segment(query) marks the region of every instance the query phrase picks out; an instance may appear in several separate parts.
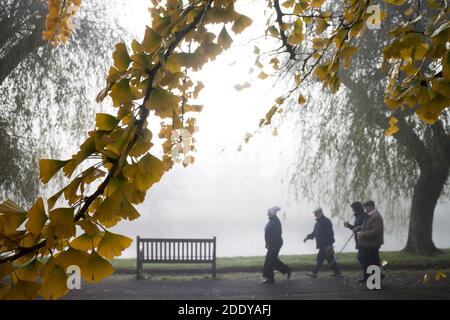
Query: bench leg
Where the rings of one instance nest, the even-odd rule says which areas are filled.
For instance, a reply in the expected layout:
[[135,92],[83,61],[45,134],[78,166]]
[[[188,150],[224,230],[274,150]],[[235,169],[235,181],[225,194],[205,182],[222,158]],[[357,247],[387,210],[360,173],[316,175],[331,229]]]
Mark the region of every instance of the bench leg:
[[139,261],[137,261],[136,272],[136,280],[141,280],[142,278],[141,271],[142,273],[142,263]]
[[212,277],[215,281],[216,277],[216,264],[217,263],[213,262],[212,269]]

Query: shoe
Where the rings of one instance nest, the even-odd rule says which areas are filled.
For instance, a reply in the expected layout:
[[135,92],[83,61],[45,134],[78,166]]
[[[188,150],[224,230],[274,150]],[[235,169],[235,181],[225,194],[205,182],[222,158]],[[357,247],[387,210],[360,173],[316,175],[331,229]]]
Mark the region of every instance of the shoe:
[[317,273],[307,273],[306,275],[309,277],[313,278],[317,278]]
[[290,279],[292,275],[292,271],[287,272],[287,275],[286,276],[288,280]]
[[261,282],[264,284],[273,284],[276,282],[274,280],[270,279],[266,279]]

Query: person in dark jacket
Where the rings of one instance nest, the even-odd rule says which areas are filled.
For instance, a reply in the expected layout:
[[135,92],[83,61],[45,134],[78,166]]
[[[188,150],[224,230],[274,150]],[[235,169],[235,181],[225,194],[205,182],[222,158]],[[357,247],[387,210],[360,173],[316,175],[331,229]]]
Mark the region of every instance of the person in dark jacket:
[[327,261],[334,272],[332,275],[335,276],[341,276],[341,273],[339,269],[334,256],[333,243],[335,242],[333,229],[331,220],[324,216],[323,212],[321,208],[317,208],[314,213],[316,219],[316,223],[313,230],[310,234],[305,237],[304,242],[308,240],[315,239],[316,241],[316,248],[319,249],[316,266],[308,276],[315,278],[317,278],[317,275],[324,261],[327,260]]
[[[353,225],[348,222],[344,222],[344,226],[349,229],[353,231],[356,228],[362,225],[366,216],[366,214],[362,205],[361,202],[356,201],[351,204],[351,208],[353,209],[355,219]],[[355,248],[358,250],[357,253],[357,259],[361,266],[362,266],[362,250],[360,250],[356,233],[354,233],[355,244]]]
[[282,274],[286,274],[288,279],[290,278],[292,273],[291,268],[282,262],[278,257],[279,252],[283,244],[282,235],[282,228],[281,223],[279,219],[276,214],[282,208],[276,206],[269,209],[268,212],[269,221],[265,228],[265,240],[267,252],[263,269],[263,277],[266,278],[263,283],[270,284],[274,284],[274,270],[279,270]]

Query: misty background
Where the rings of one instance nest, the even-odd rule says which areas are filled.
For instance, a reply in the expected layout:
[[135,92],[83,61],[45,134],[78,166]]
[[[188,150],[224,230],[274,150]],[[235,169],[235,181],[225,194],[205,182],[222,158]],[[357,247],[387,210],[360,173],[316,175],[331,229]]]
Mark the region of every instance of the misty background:
[[[298,151],[307,152],[313,147],[306,141],[299,141],[296,129],[296,119],[275,116],[272,125],[258,132],[248,143],[244,143],[245,134],[257,129],[259,120],[267,112],[274,100],[281,93],[282,82],[275,85],[276,79],[254,80],[255,74],[250,70],[254,62],[253,50],[256,43],[264,51],[264,44],[257,39],[264,23],[263,3],[258,5],[253,1],[246,1],[238,10],[244,14],[261,10],[261,21],[255,21],[249,29],[235,38],[233,47],[194,76],[205,84],[205,89],[200,93],[199,102],[205,105],[204,110],[196,116],[199,130],[194,137],[196,141],[195,162],[186,168],[178,165],[164,175],[161,181],[149,190],[145,202],[137,207],[141,215],[138,220],[121,222],[111,230],[130,237],[205,238],[217,237],[217,256],[249,256],[265,254],[264,227],[267,221],[267,208],[277,205],[283,208],[278,214],[282,222],[284,243],[281,254],[293,254],[314,253],[316,244],[312,241],[304,244],[302,240],[312,229],[315,221],[312,212],[315,207],[321,206],[327,216],[332,217],[336,237],[335,250],[339,251],[350,235],[350,231],[342,226],[345,220],[353,221],[349,202],[347,212],[330,212],[330,204],[295,198],[291,192],[290,169],[298,158]],[[101,105],[95,104],[95,97],[105,76],[104,74],[90,74],[95,79],[85,78],[85,85],[90,89],[81,92],[91,103],[89,109],[83,115],[77,130],[67,131],[67,127],[56,120],[49,124],[37,121],[25,137],[33,145],[44,150],[22,161],[21,166],[36,166],[37,158],[51,156],[63,159],[74,153],[85,132],[94,126],[95,112],[114,111],[108,106],[109,100]],[[144,0],[123,1],[113,0],[108,18],[116,28],[115,36],[129,44],[132,37],[141,38],[150,17],[146,9],[150,1]],[[433,232],[435,244],[441,248],[448,248],[450,244],[450,224],[450,203],[440,203],[436,209]],[[387,225],[388,232],[382,250],[398,250],[405,245],[407,224],[394,226]],[[55,111],[64,108],[77,108],[76,101],[69,105],[46,104],[39,106]],[[253,87],[240,92],[235,91],[234,85],[250,80]],[[5,120],[12,111],[4,101],[0,106]],[[121,257],[135,257],[135,246],[131,245]],[[51,195],[52,189],[41,187],[40,194]],[[111,47],[106,49],[106,54],[111,57],[115,40],[111,40]],[[45,140],[40,140],[43,126],[47,126]],[[344,251],[354,251],[353,239]],[[156,133],[158,124],[150,122],[150,128]],[[105,73],[111,62],[111,58],[103,64]],[[10,196],[15,192],[7,188],[2,192]],[[155,150],[161,150],[155,134]],[[89,10],[90,0],[81,10]],[[8,94],[16,94],[9,86]],[[409,212],[398,211],[399,216]],[[50,154],[51,145],[56,145]],[[3,145],[1,152],[7,152]],[[383,214],[382,205],[378,210]],[[353,199],[363,201],[368,199]]]

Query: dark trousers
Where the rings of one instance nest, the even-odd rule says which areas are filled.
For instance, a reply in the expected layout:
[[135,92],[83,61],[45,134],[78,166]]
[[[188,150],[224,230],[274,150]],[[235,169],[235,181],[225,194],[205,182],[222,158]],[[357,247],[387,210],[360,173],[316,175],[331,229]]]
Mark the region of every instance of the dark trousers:
[[375,265],[380,266],[379,250],[379,246],[374,248],[360,248],[361,254],[361,265],[363,270],[364,278],[366,279],[368,278],[368,274],[366,272],[368,267],[372,265]]
[[358,248],[357,255],[357,260],[362,267],[363,264],[363,256],[362,249]]
[[290,267],[283,263],[278,257],[279,252],[281,248],[281,246],[277,246],[279,247],[269,247],[267,252],[263,269],[263,277],[264,277],[270,280],[274,280],[274,270],[277,270],[284,274],[291,272],[291,271]]
[[332,269],[335,273],[339,273],[340,272],[333,253],[332,250],[328,250],[328,251],[324,248],[320,248],[317,257],[316,267],[311,271],[316,274],[318,273],[325,260],[327,260],[327,261]]

